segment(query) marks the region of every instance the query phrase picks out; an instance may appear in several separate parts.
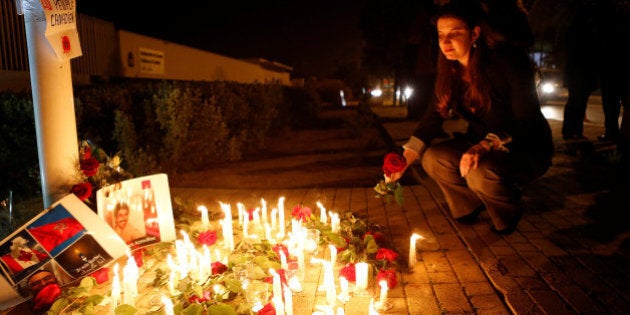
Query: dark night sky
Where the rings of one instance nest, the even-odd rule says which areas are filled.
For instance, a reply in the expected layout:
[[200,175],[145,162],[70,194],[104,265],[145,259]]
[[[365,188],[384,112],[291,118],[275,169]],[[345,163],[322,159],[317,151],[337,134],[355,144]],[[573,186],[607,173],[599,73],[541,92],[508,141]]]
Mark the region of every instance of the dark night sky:
[[361,10],[361,0],[288,1],[284,0],[266,1],[235,1],[207,2],[185,1],[163,4],[158,2],[119,0],[104,1],[80,0],[76,2],[78,12],[113,22],[119,28],[146,35],[236,58],[263,58],[279,62],[294,67],[298,74],[325,76],[333,72],[338,65],[350,62],[360,56],[362,42],[359,27],[359,17]]

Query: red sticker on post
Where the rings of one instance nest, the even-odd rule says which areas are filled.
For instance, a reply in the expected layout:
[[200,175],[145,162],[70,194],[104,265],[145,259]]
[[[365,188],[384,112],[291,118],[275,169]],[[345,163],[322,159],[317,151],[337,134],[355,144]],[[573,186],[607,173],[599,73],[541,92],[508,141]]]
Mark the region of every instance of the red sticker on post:
[[64,54],[67,54],[71,52],[71,45],[69,37],[64,35],[63,37],[62,35],[62,45]]

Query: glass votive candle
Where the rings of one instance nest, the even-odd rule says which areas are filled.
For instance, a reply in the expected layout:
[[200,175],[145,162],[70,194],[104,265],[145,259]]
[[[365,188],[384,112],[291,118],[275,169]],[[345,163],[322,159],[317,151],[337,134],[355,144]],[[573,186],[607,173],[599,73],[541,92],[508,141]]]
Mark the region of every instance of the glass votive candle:
[[320,236],[320,231],[317,229],[308,229],[307,232],[304,247],[305,252],[309,254],[315,255],[319,252],[318,251]]
[[298,293],[302,291],[301,270],[299,269],[299,265],[297,261],[292,261],[287,263],[286,276],[289,288],[293,293]]
[[232,270],[234,278],[240,282],[243,289],[247,288],[248,285],[251,279],[251,269],[249,264],[241,264],[237,265],[233,265]]
[[269,298],[269,284],[261,281],[251,281],[245,290],[245,296],[246,300],[250,307],[253,312],[257,312],[261,310],[268,302]]

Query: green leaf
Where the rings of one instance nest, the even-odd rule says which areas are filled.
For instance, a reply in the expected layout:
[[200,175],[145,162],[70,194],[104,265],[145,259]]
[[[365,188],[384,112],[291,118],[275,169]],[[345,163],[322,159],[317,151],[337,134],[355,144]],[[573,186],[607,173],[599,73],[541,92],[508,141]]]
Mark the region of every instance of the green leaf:
[[193,303],[191,304],[183,310],[182,310],[181,314],[188,315],[199,315],[203,314],[204,309],[202,305],[200,304]]
[[65,298],[58,298],[52,305],[47,314],[60,314],[63,309],[69,305],[69,300]]
[[374,239],[371,235],[367,235],[365,239],[366,250],[366,254],[373,254],[377,252],[379,248],[379,247]]
[[229,305],[223,303],[219,303],[208,307],[207,312],[208,315],[235,315],[237,314],[233,307]]
[[137,311],[138,310],[134,307],[130,305],[126,304],[121,304],[115,308],[115,315],[132,315],[136,313]]

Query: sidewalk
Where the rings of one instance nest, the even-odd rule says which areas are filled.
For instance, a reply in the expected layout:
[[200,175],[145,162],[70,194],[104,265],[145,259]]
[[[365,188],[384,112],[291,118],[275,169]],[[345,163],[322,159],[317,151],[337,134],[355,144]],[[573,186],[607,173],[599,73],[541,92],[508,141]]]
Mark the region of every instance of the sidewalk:
[[[490,223],[486,214],[482,212],[482,223],[471,226],[462,225],[450,219],[444,199],[432,180],[423,175],[418,175],[421,186],[426,187],[458,237],[463,241],[494,288],[500,292],[511,311],[517,314],[547,313],[560,314],[630,314],[629,246],[630,227],[622,214],[630,208],[627,196],[617,196],[611,190],[611,181],[614,176],[610,162],[614,157],[611,146],[597,142],[578,145],[564,143],[560,134],[561,121],[551,120],[556,150],[552,167],[545,176],[525,189],[525,198],[528,208],[516,232],[511,235],[500,237],[489,232]],[[415,127],[414,123],[402,121],[398,117],[404,117],[404,108],[373,108],[382,119],[383,125],[398,145],[404,143]],[[603,130],[602,124],[585,124],[586,136],[593,141]],[[419,165],[416,169],[418,174],[424,174]]]
[[[586,147],[565,146],[561,139],[556,140],[557,150],[553,166],[545,176],[525,189],[528,210],[514,233],[508,236],[498,236],[490,231],[489,217],[482,212],[480,223],[470,226],[462,225],[451,219],[440,191],[433,181],[425,176],[420,166],[413,167],[416,184],[404,186],[404,202],[403,207],[374,198],[373,183],[362,176],[359,184],[349,185],[356,173],[379,173],[379,167],[364,165],[359,168],[348,167],[361,162],[356,156],[381,157],[384,152],[347,152],[347,144],[335,134],[322,132],[322,136],[305,142],[291,138],[297,146],[312,147],[314,142],[337,143],[328,152],[318,151],[297,154],[286,159],[247,162],[247,167],[229,171],[240,175],[230,186],[215,185],[210,187],[195,183],[193,176],[170,189],[172,196],[212,205],[219,201],[256,206],[262,197],[270,203],[283,196],[288,209],[299,203],[314,206],[319,200],[331,211],[349,211],[368,216],[370,221],[385,227],[401,255],[398,277],[399,285],[388,293],[393,306],[387,314],[630,314],[630,253],[628,249],[629,226],[622,216],[630,206],[610,197],[609,185],[610,167],[605,160],[607,148],[598,144]],[[391,141],[399,145],[409,137],[416,123],[407,121],[404,107],[373,107]],[[319,268],[309,268],[306,290],[294,298],[295,315],[311,314],[326,301],[325,292],[319,290],[323,273]],[[346,314],[367,314],[367,296],[356,296],[343,306]],[[283,173],[286,178],[277,186],[269,179],[257,186],[244,185],[240,189],[238,180],[257,179],[263,174]],[[412,270],[406,267],[411,233],[420,233],[425,239],[418,241],[417,262]],[[556,138],[559,133],[559,121],[550,121]],[[369,292],[378,299],[378,286],[371,283]],[[602,131],[592,125],[593,135],[586,134],[591,140]],[[200,183],[214,173],[205,173],[195,179]],[[310,180],[317,181],[316,185],[302,185]],[[325,171],[320,168],[322,163],[329,166]],[[329,254],[320,249],[323,258]],[[292,186],[290,178],[299,183]],[[219,176],[229,173],[223,169]],[[331,170],[335,163],[342,164]]]

